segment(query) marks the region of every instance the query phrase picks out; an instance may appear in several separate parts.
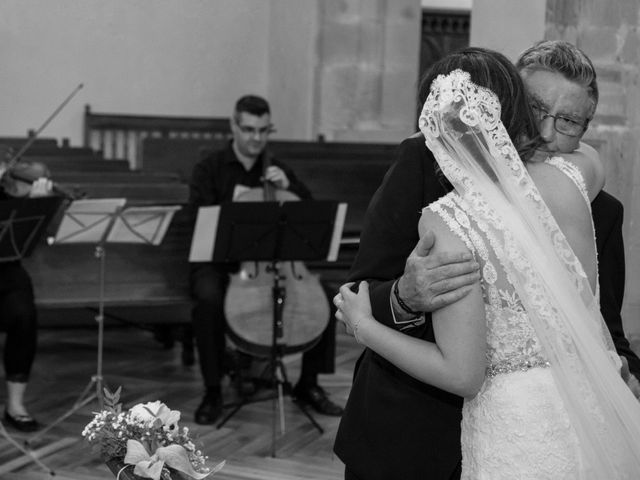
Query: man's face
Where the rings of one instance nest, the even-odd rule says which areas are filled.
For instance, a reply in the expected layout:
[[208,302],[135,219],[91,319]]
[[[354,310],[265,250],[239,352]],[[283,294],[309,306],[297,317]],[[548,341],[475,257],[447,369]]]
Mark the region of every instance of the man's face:
[[261,116],[256,116],[245,112],[241,112],[236,116],[232,117],[231,124],[231,128],[235,145],[239,152],[243,155],[252,158],[259,156],[266,146],[268,140],[268,136],[272,129],[269,113]]
[[[592,113],[593,103],[589,96],[586,88],[572,81],[568,80],[560,73],[543,70],[528,72],[523,72],[522,76],[526,87],[531,98],[535,113],[540,120],[538,126],[545,144],[540,148],[546,151],[554,153],[568,153],[577,149],[586,128],[579,128],[586,124]],[[554,126],[561,128],[577,128],[577,135],[572,136],[558,131]],[[557,117],[546,116],[551,115]]]

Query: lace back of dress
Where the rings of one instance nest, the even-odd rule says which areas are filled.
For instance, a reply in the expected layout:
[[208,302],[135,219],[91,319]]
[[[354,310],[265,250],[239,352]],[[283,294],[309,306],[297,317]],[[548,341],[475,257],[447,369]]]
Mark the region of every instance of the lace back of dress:
[[632,478],[640,468],[640,406],[621,379],[609,352],[610,339],[603,339],[603,321],[599,313],[593,311],[594,297],[583,269],[529,176],[500,120],[500,104],[493,92],[473,84],[468,73],[457,70],[435,80],[420,119],[420,127],[441,168],[464,203],[466,214],[474,220],[489,241],[509,282],[522,302],[550,365],[553,376],[584,452],[584,478]]

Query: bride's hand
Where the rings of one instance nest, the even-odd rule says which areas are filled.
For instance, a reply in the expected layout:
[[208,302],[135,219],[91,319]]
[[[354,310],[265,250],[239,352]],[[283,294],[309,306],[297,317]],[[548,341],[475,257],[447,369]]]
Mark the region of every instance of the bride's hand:
[[359,336],[359,332],[362,322],[373,321],[371,306],[369,295],[369,287],[367,281],[361,281],[357,293],[355,293],[350,289],[354,282],[345,284],[340,287],[339,292],[333,299],[334,305],[337,307],[336,318],[345,324],[348,333],[352,334],[360,344],[362,339]]

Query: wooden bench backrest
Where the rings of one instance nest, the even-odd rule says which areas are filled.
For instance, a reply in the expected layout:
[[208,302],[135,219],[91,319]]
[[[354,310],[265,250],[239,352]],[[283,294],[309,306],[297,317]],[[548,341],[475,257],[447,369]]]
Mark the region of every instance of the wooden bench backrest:
[[127,159],[131,167],[135,169],[140,168],[140,156],[139,152],[141,143],[145,138],[190,138],[211,140],[228,138],[230,134],[229,119],[220,117],[190,117],[147,115],[135,115],[92,112],[90,106],[86,104],[84,116],[84,146],[101,151],[106,159],[119,158]]
[[[296,174],[309,188],[316,199],[345,201],[349,204],[345,229],[350,235],[358,234],[363,217],[371,197],[379,185],[394,159],[396,145],[388,144],[371,144],[291,141],[272,141],[269,148],[274,152],[275,156],[293,169]],[[148,138],[143,141],[142,150],[142,163],[144,172],[156,172],[167,171],[176,173],[185,181],[189,180],[193,167],[206,151],[220,147],[223,143],[189,139],[177,139],[173,140]]]
[[[142,142],[144,172],[135,172],[122,167],[128,163],[123,160],[96,160],[81,157],[49,158],[47,164],[66,186],[83,190],[91,198],[126,197],[129,205],[164,204],[185,204],[188,197],[188,184],[186,180],[205,149],[218,148],[221,142],[199,139],[173,139],[146,137]],[[273,141],[270,146],[278,158],[289,165],[309,188],[316,199],[344,201],[349,204],[344,236],[358,236],[366,207],[394,158],[395,145]],[[175,215],[162,245],[106,244],[105,301],[109,306],[160,305],[184,305],[183,315],[170,321],[188,321],[188,256],[192,232],[184,208]],[[99,299],[99,263],[95,256],[95,244],[68,244],[47,246],[43,243],[25,262],[32,275],[38,306],[45,307],[96,306]],[[348,256],[329,266],[317,262],[310,266],[325,275],[328,267],[329,280],[336,286],[343,281],[357,246],[344,248]]]

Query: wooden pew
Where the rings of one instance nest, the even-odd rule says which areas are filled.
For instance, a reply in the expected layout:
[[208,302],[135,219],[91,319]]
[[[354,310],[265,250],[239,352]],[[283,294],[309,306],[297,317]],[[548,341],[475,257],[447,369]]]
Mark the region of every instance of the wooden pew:
[[[88,106],[85,113],[85,147],[98,151],[131,152],[131,138],[135,137],[136,157],[125,160],[96,160],[79,155],[45,159],[54,174],[58,173],[66,185],[86,191],[92,198],[127,197],[131,204],[185,204],[188,197],[188,182],[193,166],[205,151],[222,146],[228,137],[228,119],[212,123],[210,119],[126,115],[94,114]],[[368,202],[394,159],[396,145],[325,142],[271,141],[270,147],[282,161],[286,162],[309,188],[316,199],[342,201],[349,204],[344,233],[345,241],[337,263],[313,262],[307,266],[321,274],[326,282],[335,287],[342,283],[357,251],[357,241]],[[162,245],[158,247],[142,245],[108,245],[107,250],[106,302],[110,311],[137,309],[136,318],[164,322],[188,322],[190,303],[188,292],[188,254],[192,232],[183,209],[176,216]],[[28,262],[34,273],[34,282],[40,307],[59,308],[96,305],[98,272],[93,245],[55,245],[39,248]],[[127,137],[116,147],[107,145],[114,140],[109,135]],[[129,166],[137,161],[142,171],[131,171]],[[207,128],[216,131],[213,135],[206,134]],[[148,128],[152,124],[156,125],[155,133]],[[119,152],[119,159],[127,156]]]
[[[186,223],[185,214],[180,210],[174,217],[164,240],[160,246],[125,244],[110,244],[106,246],[105,302],[109,318],[127,319],[136,324],[159,323],[188,323],[187,260],[191,229]],[[105,160],[99,153],[83,147],[78,148],[56,147],[47,144],[25,153],[24,160],[42,162],[48,166],[56,183],[67,190],[87,198],[127,198],[127,206],[154,205],[184,205],[188,199],[188,186],[172,173],[147,174],[130,170],[128,160]],[[78,324],[74,319],[81,318],[80,324],[91,326],[92,310],[97,308],[99,296],[99,263],[95,256],[95,244],[49,244],[43,239],[30,258],[25,259],[25,264],[32,276],[41,322],[47,326],[66,326]]]
[[[27,136],[23,137],[19,136],[0,136],[0,145],[16,150],[16,151],[22,148],[27,142],[31,141],[31,137]],[[32,148],[42,147],[43,148],[58,148],[58,140],[50,137],[37,137],[32,143]]]
[[[321,144],[314,142],[273,142],[272,147],[310,189],[316,199],[344,201],[349,204],[344,233],[345,238],[352,241],[343,243],[338,262],[308,262],[309,268],[321,274],[326,282],[335,287],[342,283],[357,251],[357,241],[366,207],[392,161],[395,145]],[[189,322],[188,255],[192,232],[183,209],[176,215],[162,244],[157,247],[142,245],[107,245],[106,301],[110,311],[117,309],[138,312],[133,315],[137,320],[152,316],[144,321],[168,323]],[[43,244],[26,263],[32,274],[39,306],[48,309],[57,309],[96,306],[98,299],[98,265],[94,255],[95,245],[80,244],[47,246]],[[125,197],[130,205],[175,204],[184,205],[188,198],[188,185],[182,180],[181,173],[154,171],[154,158],[145,158],[144,163],[151,171],[59,171],[59,178],[64,186],[86,192],[89,198]],[[147,144],[154,144],[155,151],[164,152],[164,164],[189,172],[203,148],[211,146],[198,141],[181,139],[173,140],[147,138],[144,143],[146,153]],[[100,160],[96,165],[110,166],[114,161]],[[187,161],[171,158],[176,152]],[[76,160],[74,170],[84,161]]]
[[[175,214],[162,243],[157,246],[142,244],[123,244],[109,243],[105,245],[105,287],[104,296],[107,318],[139,325],[159,323],[177,324],[188,323],[190,306],[188,291],[188,250],[190,245],[191,229],[183,209]],[[31,274],[42,325],[55,326],[94,325],[89,321],[94,315],[100,301],[100,264],[96,254],[96,245],[87,243],[49,245],[44,239],[29,258],[25,259],[25,266]],[[182,206],[186,202],[188,187],[181,182],[163,183],[152,183],[104,184],[93,189],[91,198],[107,198],[126,197],[128,206],[169,204]],[[84,184],[79,188],[91,191],[89,184]]]
[[[188,251],[191,229],[186,222],[184,212],[178,211],[175,216],[163,242],[158,246],[139,244],[120,244],[110,243],[105,245],[104,307],[107,321],[138,325],[159,324],[182,324],[190,322],[190,305],[188,289]],[[100,261],[96,254],[96,245],[84,243],[47,245],[43,242],[25,262],[25,266],[31,274],[38,308],[40,313],[40,324],[44,326],[93,326],[94,322],[87,322],[94,317],[100,301]]]
[[133,169],[140,168],[140,158],[139,151],[141,142],[146,138],[186,138],[211,140],[229,138],[230,134],[229,118],[213,117],[190,117],[158,115],[136,115],[92,112],[90,105],[85,105],[83,128],[84,146],[102,151],[106,158],[123,158],[128,160]]
[[[272,141],[268,145],[278,159],[289,165],[311,191],[315,199],[346,201],[349,205],[344,233],[351,236],[359,235],[362,219],[370,199],[394,159],[396,144],[367,144],[334,142]],[[186,139],[164,139],[146,138],[142,145],[142,163],[144,173],[174,172],[187,181],[196,162],[208,151],[222,144],[200,140]]]
[[[346,202],[348,206],[340,254],[337,262],[316,261],[307,263],[312,270],[321,274],[326,282],[335,287],[344,282],[349,268],[357,252],[358,240],[365,212],[371,198],[394,159],[396,145],[388,144],[370,144],[290,141],[273,141],[269,144],[276,157],[289,165],[310,190],[316,200],[332,200]],[[195,164],[204,153],[222,144],[192,139],[164,139],[146,138],[142,144],[142,163],[145,173],[167,171],[178,173],[181,178],[188,179]]]
[[180,182],[181,180],[177,173],[165,172],[153,172],[149,173],[138,171],[100,171],[96,172],[80,171],[66,171],[65,170],[55,172],[55,180],[62,183],[89,183],[99,181],[106,183],[165,183]]
[[67,172],[71,171],[80,172],[130,172],[129,163],[125,160],[106,160],[97,158],[93,156],[85,156],[67,157],[46,155],[44,156],[26,154],[23,159],[26,161],[38,162],[47,165],[53,176],[58,172]]

